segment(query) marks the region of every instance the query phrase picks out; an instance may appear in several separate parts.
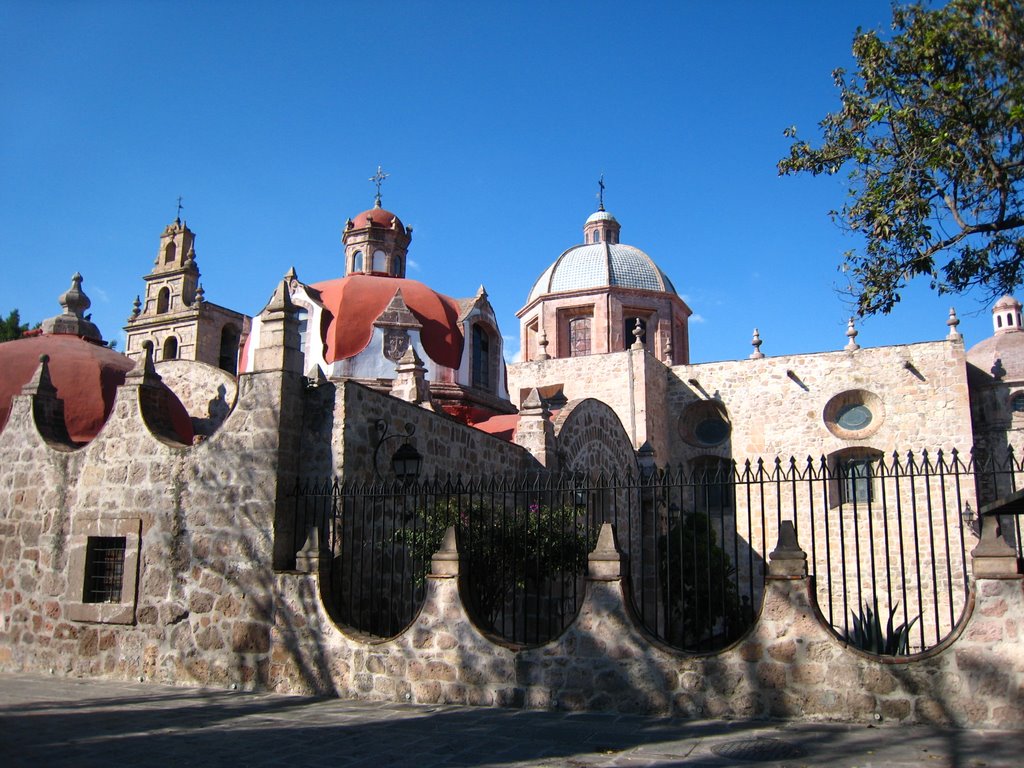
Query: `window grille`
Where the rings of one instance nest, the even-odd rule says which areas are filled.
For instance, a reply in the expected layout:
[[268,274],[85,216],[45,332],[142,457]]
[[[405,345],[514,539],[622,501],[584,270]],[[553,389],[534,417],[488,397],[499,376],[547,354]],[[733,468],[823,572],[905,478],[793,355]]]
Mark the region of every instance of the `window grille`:
[[125,537],[99,537],[90,536],[87,543],[85,584],[82,603],[121,603],[126,543]]
[[591,318],[588,316],[573,318],[569,323],[570,357],[590,355],[591,351]]

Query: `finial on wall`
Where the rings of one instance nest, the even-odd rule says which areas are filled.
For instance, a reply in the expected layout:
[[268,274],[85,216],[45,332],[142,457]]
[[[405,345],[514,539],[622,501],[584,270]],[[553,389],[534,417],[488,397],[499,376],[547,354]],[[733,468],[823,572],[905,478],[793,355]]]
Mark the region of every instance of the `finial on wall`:
[[761,359],[765,357],[764,353],[760,349],[763,342],[760,336],[758,328],[754,328],[751,344],[755,350],[749,355],[749,359]]
[[958,332],[958,327],[960,321],[956,313],[955,308],[951,307],[949,311],[949,315],[946,323],[949,328],[949,331],[947,335],[947,340],[962,340],[963,338],[962,334]]
[[849,340],[845,347],[846,351],[854,351],[860,349],[860,345],[856,341],[856,339],[858,332],[854,326],[854,317],[849,317],[846,335]]

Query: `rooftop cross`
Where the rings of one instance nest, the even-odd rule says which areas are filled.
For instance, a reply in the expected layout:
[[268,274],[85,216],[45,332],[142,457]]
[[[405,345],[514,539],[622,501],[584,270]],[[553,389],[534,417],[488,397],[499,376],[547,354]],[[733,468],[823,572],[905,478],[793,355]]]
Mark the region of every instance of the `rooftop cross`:
[[177,199],[177,214],[176,219],[180,222],[180,217],[183,207],[182,203],[183,197],[179,195]]
[[375,202],[375,207],[381,207],[381,187],[383,182],[390,174],[383,172],[381,166],[378,166],[376,174],[368,180],[375,183],[377,188]]
[[603,201],[603,197],[605,186],[602,173],[598,182],[599,190],[598,196],[599,202],[599,211],[604,211],[605,210]]

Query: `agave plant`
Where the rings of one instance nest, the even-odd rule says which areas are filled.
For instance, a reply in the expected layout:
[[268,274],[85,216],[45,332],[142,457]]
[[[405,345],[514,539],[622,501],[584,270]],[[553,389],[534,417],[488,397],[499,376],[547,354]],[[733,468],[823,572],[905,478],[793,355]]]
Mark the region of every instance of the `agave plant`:
[[884,631],[876,597],[873,601],[873,607],[866,602],[858,615],[852,615],[853,627],[845,632],[843,639],[852,646],[866,652],[881,655],[909,655],[909,636],[911,628],[920,616],[915,617],[908,622],[904,622],[898,626],[893,626],[898,607],[898,601],[891,609]]

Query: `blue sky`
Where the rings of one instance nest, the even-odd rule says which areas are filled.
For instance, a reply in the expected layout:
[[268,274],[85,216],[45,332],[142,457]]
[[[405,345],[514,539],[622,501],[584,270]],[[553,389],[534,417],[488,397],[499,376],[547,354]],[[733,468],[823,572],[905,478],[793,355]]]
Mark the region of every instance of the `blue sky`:
[[[842,178],[778,178],[775,164],[789,146],[781,131],[793,123],[809,138],[825,113],[838,105],[830,70],[850,63],[850,43],[857,27],[888,29],[889,2],[380,2],[76,2],[0,0],[0,258],[6,269],[0,285],[0,313],[17,307],[26,321],[38,321],[60,311],[56,299],[78,269],[104,337],[117,339],[155,256],[159,234],[184,196],[183,217],[197,234],[196,250],[207,299],[251,314],[258,312],[290,265],[309,283],[342,274],[341,230],[346,219],[372,205],[374,188],[368,180],[379,164],[391,175],[383,187],[384,206],[414,227],[409,275],[452,297],[470,296],[485,284],[511,352],[519,348],[516,317],[535,278],[566,248],[580,242],[583,221],[596,207],[597,178],[605,173],[607,207],[622,223],[622,241],[646,250],[670,276],[695,313],[690,352],[695,362],[748,356],[752,329],[758,326],[768,355],[841,349],[851,306],[837,291],[841,254],[855,245],[826,215],[846,196]],[[989,335],[992,326],[982,296],[936,297],[920,282],[891,315],[862,322],[858,341],[867,345],[933,340],[945,336],[948,307],[956,305],[968,346]]]

